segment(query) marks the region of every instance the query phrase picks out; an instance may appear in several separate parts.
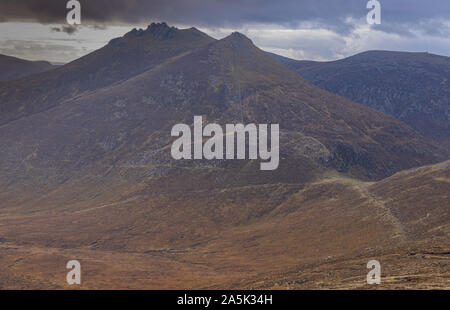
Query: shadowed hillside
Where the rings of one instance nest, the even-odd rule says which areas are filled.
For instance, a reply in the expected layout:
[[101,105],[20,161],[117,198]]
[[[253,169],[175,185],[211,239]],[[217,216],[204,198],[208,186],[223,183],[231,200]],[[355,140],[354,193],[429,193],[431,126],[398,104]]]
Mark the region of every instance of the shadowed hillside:
[[450,58],[426,53],[415,53],[380,51],[369,51],[341,60],[328,62],[298,61],[272,54],[273,57],[312,83],[317,86],[388,114],[404,122],[424,136],[432,139],[450,148]]
[[48,62],[44,61],[29,61],[9,56],[4,55],[0,55],[0,81],[4,81],[17,79],[46,71],[56,68],[57,66],[53,65]]

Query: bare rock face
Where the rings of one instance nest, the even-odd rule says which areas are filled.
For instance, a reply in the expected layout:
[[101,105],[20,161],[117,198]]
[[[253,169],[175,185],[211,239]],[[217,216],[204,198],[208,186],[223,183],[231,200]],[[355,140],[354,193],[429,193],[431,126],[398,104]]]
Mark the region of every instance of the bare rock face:
[[161,40],[168,40],[174,38],[178,30],[176,27],[170,27],[164,22],[162,23],[152,23],[151,25],[147,26],[149,27],[143,32],[150,33],[157,38]]

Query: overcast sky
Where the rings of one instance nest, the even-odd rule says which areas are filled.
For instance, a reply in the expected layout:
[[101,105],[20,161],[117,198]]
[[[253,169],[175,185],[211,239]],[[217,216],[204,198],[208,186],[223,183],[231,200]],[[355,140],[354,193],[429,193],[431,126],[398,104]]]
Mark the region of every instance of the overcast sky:
[[194,26],[214,37],[219,39],[237,30],[245,34],[262,49],[297,59],[330,60],[349,56],[363,51],[376,49],[408,51],[423,51],[450,56],[450,0],[380,0],[382,11],[382,24],[369,26],[366,21],[366,16],[369,11],[366,7],[368,0],[174,0],[81,0],[82,25],[75,28],[66,25],[66,0],[0,0],[0,53],[33,60],[47,60],[55,62],[68,62],[103,46],[111,39],[124,34],[135,27],[145,27],[152,22],[164,21],[181,28]]

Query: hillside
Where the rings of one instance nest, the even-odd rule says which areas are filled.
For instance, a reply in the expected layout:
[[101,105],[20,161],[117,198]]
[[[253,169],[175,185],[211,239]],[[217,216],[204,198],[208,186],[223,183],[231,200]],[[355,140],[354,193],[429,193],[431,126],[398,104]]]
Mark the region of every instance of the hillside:
[[21,78],[53,69],[57,67],[48,62],[44,61],[30,61],[9,56],[4,55],[0,55],[0,81],[5,81],[17,79]]
[[410,126],[423,136],[433,139],[446,147],[450,147],[450,58],[426,53],[417,53],[378,51],[370,51],[340,60],[327,62],[298,61],[272,54],[270,55],[318,87],[343,96],[397,118]]

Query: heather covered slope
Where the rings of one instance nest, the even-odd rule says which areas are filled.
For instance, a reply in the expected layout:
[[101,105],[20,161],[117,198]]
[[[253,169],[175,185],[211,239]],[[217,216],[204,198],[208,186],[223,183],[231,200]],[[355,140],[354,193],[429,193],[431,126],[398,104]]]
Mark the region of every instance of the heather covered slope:
[[0,81],[5,81],[17,79],[31,75],[39,73],[53,69],[57,67],[46,61],[30,61],[9,56],[4,55],[0,55]]
[[386,206],[391,212],[394,217],[398,218],[398,222],[401,226],[406,240],[427,240],[439,237],[447,237],[447,242],[450,235],[450,160],[442,163],[434,165],[400,172],[391,177],[374,184],[370,186],[370,192],[377,196],[381,201],[385,201]]
[[[306,198],[321,188],[326,188],[322,183],[312,184],[309,190],[303,190],[302,200],[307,201],[306,205],[320,206],[322,200],[330,209],[352,205],[358,210],[363,207],[368,213],[365,217],[357,220],[389,224],[388,233],[392,235],[390,240],[383,240],[383,230],[380,226],[370,233],[378,240],[371,245],[354,252],[349,252],[343,255],[332,255],[312,263],[305,263],[280,271],[263,273],[251,279],[247,285],[254,288],[311,289],[366,289],[373,288],[366,284],[363,270],[370,259],[377,259],[382,265],[382,283],[377,289],[450,289],[450,215],[449,211],[450,201],[450,161],[437,164],[404,171],[376,183],[344,182],[345,187],[340,189],[340,195],[329,195],[315,196],[311,200]],[[343,182],[335,180],[327,180],[328,192]],[[347,241],[352,243],[359,239],[367,240],[366,235],[355,235]],[[354,190],[349,197],[347,190]],[[297,201],[298,204],[303,205],[302,201]],[[353,202],[347,199],[352,196]]]
[[[18,216],[1,213],[0,224],[2,258],[0,288],[68,288],[65,282],[65,263],[74,257],[80,260],[85,271],[83,278],[83,288],[119,288],[180,289],[221,288],[229,289],[246,288],[268,289],[373,288],[448,289],[450,281],[449,248],[448,180],[450,162],[443,163],[403,172],[376,183],[366,183],[336,175],[305,185],[266,185],[165,195],[148,196],[143,193],[115,203],[93,206],[78,204],[79,211],[40,212]],[[375,287],[366,285],[367,261],[378,259],[382,265],[382,285]]]
[[337,61],[326,62],[298,61],[272,54],[273,57],[301,76],[317,86],[388,114],[402,121],[410,126],[425,137],[433,139],[445,146],[450,146],[450,58],[448,57],[424,53],[391,52],[387,51],[369,51]]

